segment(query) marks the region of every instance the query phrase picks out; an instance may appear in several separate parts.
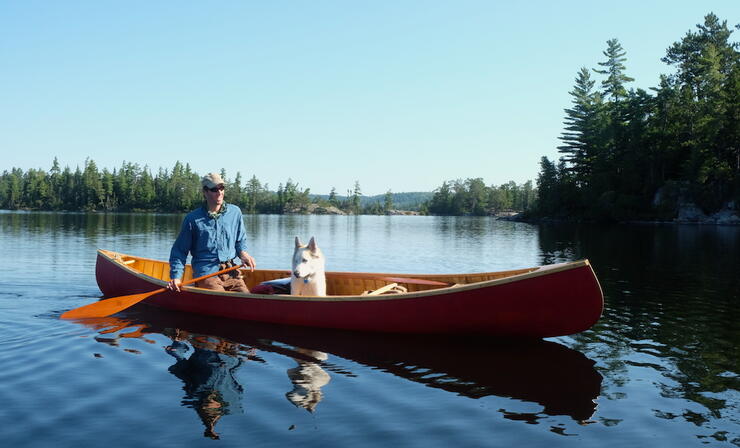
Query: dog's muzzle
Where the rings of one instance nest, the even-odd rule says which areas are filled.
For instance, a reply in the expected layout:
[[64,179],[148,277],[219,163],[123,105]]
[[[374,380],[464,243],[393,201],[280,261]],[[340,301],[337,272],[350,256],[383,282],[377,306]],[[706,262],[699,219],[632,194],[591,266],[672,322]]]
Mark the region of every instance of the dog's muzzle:
[[310,274],[304,277],[301,277],[299,271],[295,270],[297,271],[293,271],[293,273],[294,277],[298,279],[302,279],[304,283],[308,283],[313,276],[313,274]]

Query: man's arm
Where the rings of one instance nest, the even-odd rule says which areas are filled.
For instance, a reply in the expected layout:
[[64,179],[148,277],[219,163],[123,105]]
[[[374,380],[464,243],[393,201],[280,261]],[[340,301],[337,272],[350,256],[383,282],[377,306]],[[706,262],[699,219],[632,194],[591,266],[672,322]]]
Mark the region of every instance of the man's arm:
[[250,267],[251,271],[255,271],[256,263],[253,257],[246,252],[246,232],[243,219],[241,212],[237,207],[239,211],[237,219],[237,225],[235,237],[235,248],[238,256],[244,265]]
[[191,248],[192,242],[192,224],[187,216],[183,221],[180,232],[171,249],[169,261],[170,265],[170,281],[167,286],[168,289],[179,292],[182,281],[181,279],[183,275],[187,256]]

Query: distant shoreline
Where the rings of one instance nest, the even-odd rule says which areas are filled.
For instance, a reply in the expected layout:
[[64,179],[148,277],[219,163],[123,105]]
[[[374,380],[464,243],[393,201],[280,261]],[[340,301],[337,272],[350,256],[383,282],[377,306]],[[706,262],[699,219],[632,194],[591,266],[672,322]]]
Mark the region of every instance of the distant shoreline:
[[[535,218],[530,216],[524,217],[522,213],[509,212],[492,215],[474,217],[486,217],[495,220],[526,223],[535,225],[544,224],[599,224],[648,226],[671,225],[685,225],[697,227],[740,227],[740,218],[735,215],[735,219],[719,220],[708,217],[702,220],[683,220],[676,218],[668,220],[643,220],[633,219],[611,222],[600,222],[596,220],[580,218],[547,217]],[[183,215],[188,212],[127,211],[76,211],[72,210],[0,209],[0,214],[29,214],[33,213],[56,214],[103,215],[149,215],[156,216]],[[343,216],[349,217],[356,216],[428,216],[440,217],[444,216],[457,217],[472,217],[472,215],[426,215],[416,211],[394,210],[390,213],[385,215],[367,214],[360,214],[356,215],[350,214],[312,213],[264,213],[244,214],[244,216]]]

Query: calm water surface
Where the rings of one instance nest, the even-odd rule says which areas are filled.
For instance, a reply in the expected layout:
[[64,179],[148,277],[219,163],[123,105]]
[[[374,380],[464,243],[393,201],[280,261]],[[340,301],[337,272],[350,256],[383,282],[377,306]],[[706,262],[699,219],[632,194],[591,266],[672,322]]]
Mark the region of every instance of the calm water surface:
[[328,257],[330,271],[467,272],[509,269],[582,258],[591,259],[605,292],[606,313],[593,329],[577,335],[523,344],[484,339],[460,340],[372,335],[271,326],[164,312],[141,305],[109,318],[83,323],[59,320],[60,313],[100,298],[94,275],[95,250],[103,248],[161,259],[166,258],[182,217],[175,215],[102,215],[0,212],[0,408],[0,439],[6,447],[149,446],[480,446],[740,446],[740,228],[671,226],[537,226],[478,218],[402,217],[273,216],[246,217],[250,250],[261,268],[288,269],[294,236],[315,236]]

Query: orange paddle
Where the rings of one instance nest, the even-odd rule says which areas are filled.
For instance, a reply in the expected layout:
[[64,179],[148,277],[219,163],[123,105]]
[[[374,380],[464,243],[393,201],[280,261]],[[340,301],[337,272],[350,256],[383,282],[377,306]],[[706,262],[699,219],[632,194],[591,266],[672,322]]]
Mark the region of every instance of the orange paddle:
[[[144,300],[153,295],[166,291],[168,288],[161,288],[150,292],[110,298],[79,307],[68,311],[59,316],[63,319],[97,318],[109,316],[132,306]],[[182,286],[194,283],[207,278],[225,273],[237,269],[243,265],[237,265],[232,267],[210,274],[189,280],[182,283]]]

